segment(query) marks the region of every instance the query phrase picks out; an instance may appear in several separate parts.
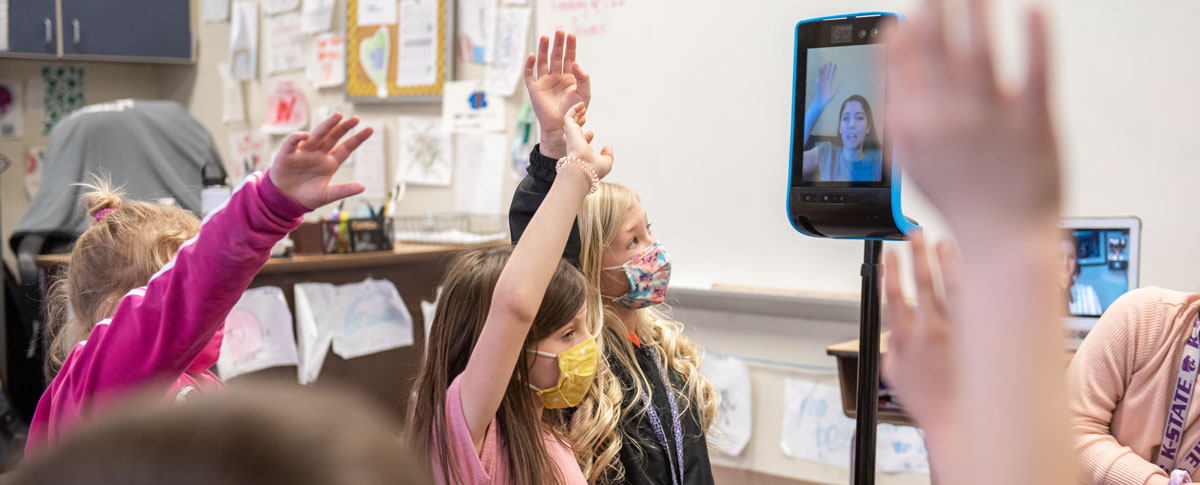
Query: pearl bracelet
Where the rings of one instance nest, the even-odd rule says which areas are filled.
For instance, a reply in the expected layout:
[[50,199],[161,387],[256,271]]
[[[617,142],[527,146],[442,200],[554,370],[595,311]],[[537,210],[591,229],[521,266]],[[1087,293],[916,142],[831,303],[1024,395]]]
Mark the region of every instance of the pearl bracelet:
[[591,166],[579,158],[572,156],[566,156],[559,159],[556,165],[556,172],[561,173],[564,167],[571,166],[582,172],[586,176],[590,178],[591,186],[588,194],[596,193],[600,180],[595,171]]

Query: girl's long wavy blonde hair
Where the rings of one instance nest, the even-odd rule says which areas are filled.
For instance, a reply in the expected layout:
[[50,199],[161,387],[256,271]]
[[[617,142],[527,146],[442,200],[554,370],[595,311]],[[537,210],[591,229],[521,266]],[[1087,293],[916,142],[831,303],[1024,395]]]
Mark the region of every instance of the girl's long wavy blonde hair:
[[[93,176],[90,183],[82,185],[87,191],[81,196],[91,224],[74,243],[67,269],[56,277],[49,289],[47,299],[47,336],[51,341],[44,369],[47,378],[52,379],[58,372],[77,343],[87,339],[96,323],[113,315],[123,296],[131,290],[147,284],[152,275],[176,255],[181,245],[200,231],[200,220],[190,212],[176,206],[124,199],[122,191],[114,187],[106,176]],[[94,216],[102,210],[110,210],[97,221]]]
[[[603,270],[603,255],[611,245],[628,212],[640,202],[637,195],[626,186],[602,182],[596,193],[586,198],[578,216],[582,247],[580,258],[581,267],[589,285],[587,312],[602,349],[604,358],[634,377],[634,392],[640,393],[650,387],[649,381],[636,363],[635,348],[625,335],[623,322],[606,306],[606,300],[600,293]],[[571,424],[570,437],[588,481],[595,482],[602,478],[622,481],[624,474],[623,466],[617,458],[623,442],[631,438],[622,434],[620,424],[631,416],[645,411],[641,400],[635,399],[623,404],[621,384],[610,371],[597,376],[584,401],[579,405]],[[637,311],[637,333],[643,346],[650,346],[656,350],[666,366],[680,375],[684,383],[683,389],[676,389],[681,401],[681,412],[688,413],[694,405],[702,428],[707,430],[715,419],[718,405],[712,386],[700,373],[703,350],[682,334],[682,324],[672,320],[660,310],[651,307]]]

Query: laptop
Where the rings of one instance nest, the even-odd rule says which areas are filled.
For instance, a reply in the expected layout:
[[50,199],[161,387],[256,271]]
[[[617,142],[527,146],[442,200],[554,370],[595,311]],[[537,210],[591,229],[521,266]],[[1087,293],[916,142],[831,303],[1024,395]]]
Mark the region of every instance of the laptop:
[[1067,316],[1064,323],[1068,349],[1076,349],[1112,303],[1123,294],[1139,286],[1141,220],[1135,217],[1120,218],[1067,218],[1060,223],[1063,230],[1059,245],[1061,258],[1056,277]]

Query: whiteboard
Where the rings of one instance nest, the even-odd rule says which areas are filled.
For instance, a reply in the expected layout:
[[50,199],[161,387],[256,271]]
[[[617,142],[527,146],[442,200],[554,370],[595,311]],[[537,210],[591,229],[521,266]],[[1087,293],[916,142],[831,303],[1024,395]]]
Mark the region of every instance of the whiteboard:
[[[538,35],[562,28],[580,34],[578,59],[595,83],[587,127],[598,132],[597,145],[614,145],[617,166],[607,180],[628,185],[639,192],[655,232],[673,257],[673,286],[693,287],[724,285],[858,295],[862,242],[814,239],[793,232],[786,218],[785,201],[788,171],[794,30],[797,20],[878,9],[912,14],[913,1],[767,0],[718,1],[712,0],[537,0],[535,14]],[[1140,216],[1144,222],[1141,283],[1191,291],[1199,287],[1200,252],[1191,241],[1200,241],[1200,147],[1197,116],[1200,111],[1200,29],[1195,29],[1200,3],[1192,0],[1158,0],[1150,2],[1059,0],[1048,2],[1055,50],[1052,69],[1055,111],[1065,163],[1066,216]],[[1030,1],[996,0],[991,11],[1000,73],[1018,78],[1025,59],[1024,14]],[[904,203],[908,214],[927,226],[933,236],[946,235],[945,226],[925,201],[906,184]]]

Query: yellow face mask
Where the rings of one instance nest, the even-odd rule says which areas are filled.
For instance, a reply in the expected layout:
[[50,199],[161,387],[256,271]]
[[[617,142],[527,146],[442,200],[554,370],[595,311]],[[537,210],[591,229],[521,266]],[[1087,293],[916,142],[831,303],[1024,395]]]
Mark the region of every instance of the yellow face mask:
[[598,362],[598,347],[594,337],[590,337],[585,340],[558,354],[554,354],[530,349],[525,350],[546,357],[554,358],[558,360],[560,374],[556,386],[544,389],[539,389],[529,383],[529,387],[536,391],[544,406],[549,409],[556,409],[574,407],[581,402],[595,376]]

